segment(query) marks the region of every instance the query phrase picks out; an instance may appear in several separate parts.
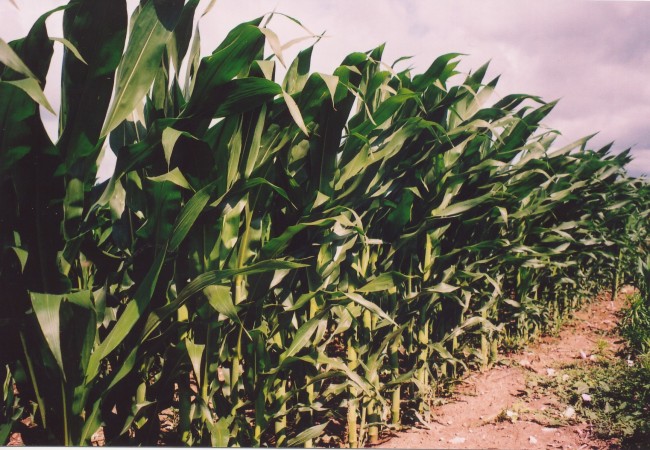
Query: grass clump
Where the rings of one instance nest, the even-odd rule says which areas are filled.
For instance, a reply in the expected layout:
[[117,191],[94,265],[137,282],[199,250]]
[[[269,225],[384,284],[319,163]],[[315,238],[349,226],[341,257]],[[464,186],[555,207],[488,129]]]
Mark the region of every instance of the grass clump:
[[578,415],[591,423],[597,435],[604,438],[619,437],[625,446],[634,447],[648,441],[650,434],[650,355],[644,355],[630,364],[624,360],[604,360],[593,365],[569,368],[564,373],[569,377],[559,377],[555,380],[558,395],[565,402],[574,407]]
[[[630,298],[630,305],[622,311],[622,316],[619,332],[626,342],[626,347],[615,358],[599,358],[598,361],[586,364],[581,362],[565,366],[555,377],[535,380],[538,389],[554,391],[562,402],[575,409],[576,414],[575,419],[587,420],[600,438],[619,438],[623,448],[643,448],[650,440],[650,307],[638,294]],[[598,353],[602,355],[606,349],[603,341],[598,342]]]
[[627,341],[629,350],[634,354],[639,355],[649,354],[650,350],[650,305],[644,300],[642,296],[638,294],[630,297],[630,306],[623,311],[623,316],[621,320],[620,331],[621,336]]

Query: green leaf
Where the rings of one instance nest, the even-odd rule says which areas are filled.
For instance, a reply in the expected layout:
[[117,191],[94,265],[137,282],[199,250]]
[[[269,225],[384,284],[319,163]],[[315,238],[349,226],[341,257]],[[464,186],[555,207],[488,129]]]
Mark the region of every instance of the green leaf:
[[42,332],[48,345],[58,365],[64,380],[65,375],[61,345],[60,334],[60,309],[63,299],[63,295],[59,295],[30,292],[31,302]]
[[97,399],[93,404],[90,409],[90,414],[87,415],[84,422],[79,440],[79,445],[84,446],[91,446],[91,439],[95,432],[100,428],[102,424],[100,412],[101,399]]
[[211,431],[210,435],[211,443],[213,447],[223,448],[229,446],[229,442],[231,437],[230,426],[233,421],[234,417],[232,416],[222,416],[210,427]]
[[409,277],[401,273],[392,271],[394,272],[386,272],[381,274],[360,288],[357,289],[357,292],[365,293],[378,292],[387,290],[397,286],[399,282],[406,281]]
[[431,211],[431,217],[439,217],[441,218],[455,216],[467,211],[468,211],[481,204],[486,200],[493,197],[493,193],[488,193],[478,197],[463,201],[461,201],[446,207],[437,208]]
[[428,291],[439,293],[450,293],[460,288],[456,287],[458,286],[453,286],[446,283],[442,282],[430,288],[427,288],[427,292]]
[[170,127],[163,129],[161,141],[163,148],[166,162],[168,167],[169,167],[174,147],[178,139],[183,135],[195,139],[195,138],[188,133],[181,131],[175,129]]
[[238,26],[231,31],[217,49],[209,56],[203,59],[199,67],[191,97],[183,115],[191,116],[197,109],[204,107],[205,98],[211,97],[214,90],[233,78],[256,59],[258,54],[263,46],[264,39],[262,33],[256,25],[246,23]]
[[230,269],[210,271],[204,273],[198,276],[193,280],[180,292],[175,300],[169,304],[153,312],[148,319],[143,334],[143,339],[150,335],[160,324],[160,322],[174,313],[192,296],[200,292],[205,288],[212,285],[217,285],[221,283],[225,280],[229,280],[236,275],[250,275],[281,270],[293,269],[309,267],[305,264],[290,261],[276,260],[265,260],[249,266],[238,269]]
[[303,431],[293,438],[288,441],[286,445],[290,447],[297,446],[304,443],[309,440],[313,440],[321,435],[329,423],[329,421],[325,422],[325,423],[313,426]]
[[216,110],[211,117],[226,117],[244,113],[256,108],[269,101],[282,92],[281,87],[276,83],[265,78],[243,78],[230,81],[225,84],[218,91],[217,95],[207,100],[206,103],[213,102],[219,105]]
[[306,49],[299,52],[287,71],[282,86],[287,93],[291,95],[295,94],[303,90],[305,84],[308,78],[313,47],[311,46]]
[[298,353],[304,347],[309,344],[312,336],[320,324],[324,319],[321,317],[326,313],[322,309],[317,315],[302,325],[295,334],[288,348],[279,357],[281,367],[284,361]]
[[20,263],[21,269],[21,271],[24,271],[28,256],[28,252],[25,250],[21,248],[15,247],[10,247],[11,250],[13,250]]
[[218,180],[206,186],[194,194],[181,211],[175,222],[169,244],[169,251],[175,251],[186,237],[199,215],[204,209],[208,203],[213,190],[217,187]]
[[396,325],[395,321],[382,310],[379,306],[372,302],[367,300],[360,295],[355,293],[345,293],[344,291],[343,295],[358,304],[369,310],[378,316],[382,318],[395,325]]
[[59,42],[65,46],[67,50],[68,50],[73,53],[73,54],[78,60],[87,65],[88,65],[87,61],[85,60],[79,52],[77,48],[68,40],[64,38],[56,37],[50,37],[50,39],[54,41]]
[[[137,359],[138,353],[138,347],[134,347],[131,351],[123,361],[120,365],[117,371],[110,381],[109,385],[105,392],[108,392],[114,387],[132,371]],[[88,371],[87,382],[93,378],[98,374]]]
[[178,22],[174,30],[173,38],[169,42],[170,51],[169,52],[175,69],[176,77],[180,71],[182,62],[187,52],[192,35],[193,26],[195,11],[201,0],[189,0],[184,7]]
[[137,420],[145,415],[148,410],[152,409],[152,406],[157,403],[153,401],[146,401],[134,404],[131,408],[131,414],[127,418],[118,435],[123,435],[127,433],[132,427]]
[[202,378],[201,362],[205,348],[205,345],[200,344],[196,344],[189,339],[185,339],[185,343],[186,347],[199,388],[202,384]]
[[284,251],[295,236],[302,231],[312,227],[328,228],[338,219],[334,218],[325,218],[310,222],[298,223],[298,224],[287,227],[281,235],[270,240],[262,249],[262,256],[274,258],[280,255]]
[[178,186],[189,190],[193,190],[189,183],[182,173],[178,167],[176,167],[171,171],[159,176],[153,177],[147,177],[150,181],[160,182],[167,181],[172,183]]
[[33,100],[53,114],[56,114],[47,99],[38,82],[35,78],[26,78],[26,79],[10,81],[0,81],[0,83],[5,83],[13,85],[17,87],[27,93]]
[[335,103],[336,92],[338,85],[339,81],[339,77],[335,75],[331,75],[321,73],[317,74],[322,78],[326,85],[329,91],[332,103],[333,107]]
[[236,323],[241,323],[237,314],[237,310],[234,304],[231,293],[231,289],[229,286],[219,285],[211,285],[203,289],[203,293],[208,299],[209,304],[218,312],[224,315]]
[[145,3],[134,22],[128,45],[118,69],[115,94],[107,114],[100,136],[104,137],[130,115],[135,108],[143,99],[155,78],[163,52],[172,34],[173,30],[180,15],[183,2],[174,0],[166,2],[149,1]]
[[157,284],[159,275],[163,265],[167,251],[167,244],[164,248],[160,249],[151,267],[144,278],[141,282],[132,300],[127,305],[119,319],[108,335],[95,350],[91,356],[88,371],[88,379],[91,379],[97,375],[98,370],[101,360],[110,354],[128,335],[143,314],[152,297]]
[[[85,164],[81,167],[74,167],[78,156],[88,156],[94,165],[96,155],[99,136],[112,95],[115,71],[119,63],[125,42],[128,17],[126,0],[97,0],[73,2],[65,8],[63,23],[64,38],[70,45],[61,40],[69,51],[64,52],[63,64],[60,123],[62,134],[57,145],[66,156],[68,165],[79,179],[91,170]],[[80,55],[84,55],[86,63],[81,62]]]
[[15,71],[26,76],[27,77],[36,80],[38,79],[16,53],[4,40],[0,38],[0,62]]

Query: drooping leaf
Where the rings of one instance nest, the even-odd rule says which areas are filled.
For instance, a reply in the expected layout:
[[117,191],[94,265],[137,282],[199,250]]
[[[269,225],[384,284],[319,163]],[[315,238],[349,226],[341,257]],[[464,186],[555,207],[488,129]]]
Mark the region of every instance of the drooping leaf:
[[287,445],[291,447],[300,445],[309,440],[313,440],[321,435],[329,423],[329,421],[327,422],[313,426],[303,431],[293,438],[288,441]]
[[306,126],[299,108],[295,101],[289,94],[283,91],[282,94],[288,109],[290,113],[296,124],[305,135],[309,137],[309,132]]
[[15,71],[26,76],[28,78],[32,79],[37,80],[37,78],[11,47],[4,40],[0,38],[0,62]]
[[358,292],[365,293],[378,292],[387,290],[393,288],[397,287],[399,283],[404,281],[408,279],[408,277],[401,273],[397,272],[386,272],[381,274],[367,283],[363,286],[357,289]]
[[39,85],[38,81],[34,78],[25,78],[27,79],[8,81],[0,81],[0,83],[5,83],[13,85],[19,88],[27,93],[32,99],[51,113],[55,114],[53,109]]
[[323,319],[324,312],[321,312],[311,319],[303,324],[296,332],[291,342],[288,347],[280,356],[280,364],[289,358],[294,356],[302,349],[309,344],[311,338]]

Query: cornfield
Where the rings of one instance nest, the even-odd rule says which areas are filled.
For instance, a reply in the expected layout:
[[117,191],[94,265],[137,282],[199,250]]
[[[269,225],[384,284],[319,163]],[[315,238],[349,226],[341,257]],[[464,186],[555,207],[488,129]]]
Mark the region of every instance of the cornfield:
[[[199,55],[198,1],[142,1],[129,18],[125,0],[73,0],[63,7],[63,39],[48,36],[43,15],[23,39],[0,44],[0,245],[0,369],[4,383],[0,414],[0,444],[19,431],[26,443],[86,445],[101,427],[106,444],[248,446],[364,445],[376,442],[382,430],[430,418],[431,403],[450,380],[494,363],[502,346],[521,345],[552,328],[599,291],[615,292],[624,283],[635,284],[648,296],[648,230],[650,191],[647,182],[625,175],[630,154],[588,149],[589,137],[558,149],[553,142],[559,133],[541,124],[556,103],[520,94],[489,100],[498,80],[485,80],[487,65],[465,75],[458,72],[459,54],[444,54],[420,75],[381,62],[383,47],[348,55],[331,74],[310,72],[310,61],[318,36],[288,64],[282,81],[276,81],[276,64],[285,65],[281,43],[264,17],[236,26],[210,56]],[[58,140],[48,138],[41,115],[52,109],[42,91],[55,45],[64,44]],[[110,150],[118,155],[111,179],[96,184],[98,161]],[[173,419],[167,430],[161,428],[166,416]]]

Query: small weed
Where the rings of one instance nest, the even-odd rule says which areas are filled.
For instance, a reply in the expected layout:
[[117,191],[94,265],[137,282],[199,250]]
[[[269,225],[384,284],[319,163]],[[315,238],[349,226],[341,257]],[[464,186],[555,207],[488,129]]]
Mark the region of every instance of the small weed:
[[617,358],[612,354],[609,342],[604,339],[597,340],[595,353],[608,358],[599,358],[597,362],[589,363],[578,361],[557,369],[554,376],[547,376],[536,374],[528,374],[526,389],[521,393],[525,397],[535,398],[546,397],[551,393],[557,396],[563,404],[536,413],[532,420],[548,425],[586,421],[590,422],[596,434],[603,438],[621,438],[623,448],[643,448],[650,440],[650,307],[639,296],[631,298],[630,306],[622,312],[620,332],[627,342],[626,359]]
[[531,411],[525,407],[525,403],[521,402],[517,402],[509,407],[505,408],[496,415],[484,420],[484,423],[494,423],[509,422],[514,423],[518,421],[523,415]]
[[499,413],[495,419],[495,422],[505,422],[510,421],[508,422],[514,423],[518,420],[519,416],[519,411],[511,409],[504,409]]
[[621,335],[629,344],[630,349],[637,354],[645,354],[650,352],[650,305],[639,294],[629,297],[630,305],[623,312],[620,324],[619,331]]
[[591,422],[598,433],[603,436],[618,436],[633,442],[640,442],[650,438],[650,371],[640,363],[630,367],[625,361],[616,360],[603,362],[592,366],[568,371],[569,379],[559,386],[558,394],[564,401],[574,406],[579,414]]
[[[630,307],[623,311],[620,332],[627,342],[627,353],[630,359],[603,358],[592,364],[580,362],[565,365],[552,377],[530,374],[527,380],[527,396],[544,395],[548,392],[553,392],[567,406],[563,413],[561,409],[549,415],[571,422],[582,420],[589,421],[598,435],[605,438],[620,437],[624,448],[640,448],[650,440],[650,307],[638,295],[631,298]],[[604,339],[598,339],[596,353],[602,356],[610,350],[610,344]]]
[[570,325],[573,321],[573,316],[560,316],[557,321],[550,325],[546,331],[546,334],[550,336],[555,338],[559,337],[562,330],[566,325]]
[[596,345],[597,345],[596,354],[600,355],[604,355],[607,350],[608,350],[610,345],[609,342],[603,339],[599,339]]

